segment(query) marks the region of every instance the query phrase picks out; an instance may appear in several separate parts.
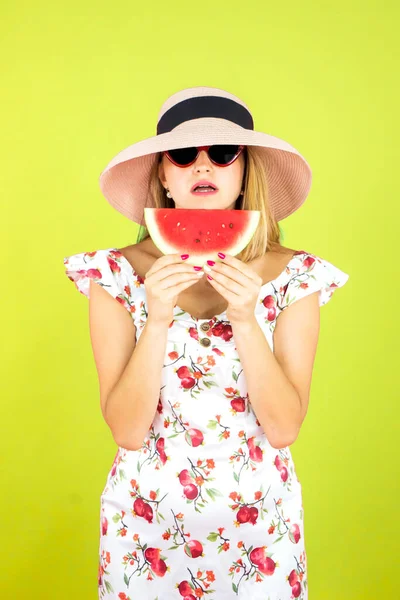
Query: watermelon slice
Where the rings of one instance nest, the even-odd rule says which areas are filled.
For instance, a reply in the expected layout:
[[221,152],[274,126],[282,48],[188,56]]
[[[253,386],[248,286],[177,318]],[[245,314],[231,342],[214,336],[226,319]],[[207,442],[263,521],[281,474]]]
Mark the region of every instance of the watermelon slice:
[[219,209],[192,209],[170,208],[144,208],[144,214],[146,227],[154,243],[163,254],[184,253],[189,254],[188,263],[201,266],[208,260],[219,261],[218,251],[235,256],[246,247],[254,235],[260,219],[260,211],[253,210]]

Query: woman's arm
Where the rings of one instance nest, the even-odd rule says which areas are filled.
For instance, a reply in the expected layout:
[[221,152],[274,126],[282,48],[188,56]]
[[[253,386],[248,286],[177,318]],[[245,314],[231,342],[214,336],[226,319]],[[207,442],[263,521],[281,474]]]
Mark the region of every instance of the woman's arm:
[[163,365],[168,333],[168,324],[163,325],[148,318],[140,337],[130,358],[122,374],[108,396],[105,407],[105,418],[112,431],[117,444],[129,450],[136,450],[140,448],[154,418],[159,400]]
[[274,351],[272,351],[256,319],[249,322],[232,324],[232,329],[241,363],[246,378],[250,402],[270,444],[275,448],[283,448],[291,444],[296,440],[307,411],[313,366],[318,342],[320,320],[319,291],[294,303],[282,312],[278,317],[274,333]]
[[163,363],[168,331],[168,324],[148,318],[139,339],[136,344],[136,329],[131,314],[104,289],[95,282],[90,281],[89,320],[91,341],[100,387],[100,403],[103,416],[112,433],[114,439],[117,444],[129,450],[135,450],[141,447],[144,438],[153,420],[157,407],[159,398]]

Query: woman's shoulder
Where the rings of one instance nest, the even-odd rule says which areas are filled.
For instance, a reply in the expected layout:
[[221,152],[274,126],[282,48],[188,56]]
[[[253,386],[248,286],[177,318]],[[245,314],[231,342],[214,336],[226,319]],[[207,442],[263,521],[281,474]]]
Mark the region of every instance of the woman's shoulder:
[[153,262],[163,254],[154,246],[154,244],[149,237],[143,241],[120,248],[118,250],[130,264],[132,268],[140,277],[144,277],[146,272],[149,270]]
[[295,255],[300,251],[280,245],[276,244],[257,260],[255,262],[254,266],[261,275],[264,282],[275,280],[283,271],[285,271]]

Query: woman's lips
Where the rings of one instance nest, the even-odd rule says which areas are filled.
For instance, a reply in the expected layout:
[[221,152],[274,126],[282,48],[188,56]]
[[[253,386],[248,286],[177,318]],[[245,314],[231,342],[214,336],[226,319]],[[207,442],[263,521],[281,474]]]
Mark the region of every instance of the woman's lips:
[[191,190],[191,193],[195,195],[196,196],[212,196],[210,195],[215,194],[219,191],[217,189],[213,189],[212,190],[211,185],[208,189],[204,188],[203,189],[199,188]]
[[192,193],[197,188],[213,188],[211,189],[216,190],[218,189],[212,181],[206,180],[200,180],[198,181],[192,185],[191,189]]
[[218,190],[206,190],[208,191],[202,190],[193,190],[191,193],[195,195],[211,195],[216,194]]

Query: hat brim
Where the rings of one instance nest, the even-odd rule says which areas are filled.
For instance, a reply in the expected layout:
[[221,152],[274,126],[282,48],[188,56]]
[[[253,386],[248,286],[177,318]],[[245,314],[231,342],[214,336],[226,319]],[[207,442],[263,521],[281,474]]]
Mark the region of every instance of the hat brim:
[[99,182],[102,193],[114,208],[136,223],[143,223],[143,206],[149,205],[148,192],[149,177],[158,153],[171,149],[214,144],[239,144],[258,147],[266,172],[271,206],[275,219],[279,221],[293,213],[303,204],[311,188],[312,171],[305,158],[292,146],[284,140],[265,133],[246,129],[224,119],[216,118],[202,118],[185,122],[175,128],[170,132],[145,139],[129,146],[121,151],[111,160],[100,174]]

